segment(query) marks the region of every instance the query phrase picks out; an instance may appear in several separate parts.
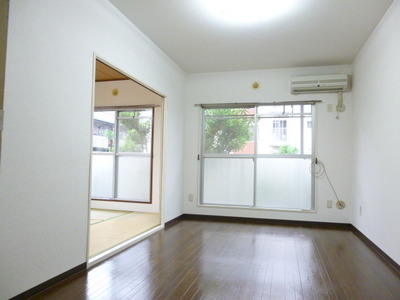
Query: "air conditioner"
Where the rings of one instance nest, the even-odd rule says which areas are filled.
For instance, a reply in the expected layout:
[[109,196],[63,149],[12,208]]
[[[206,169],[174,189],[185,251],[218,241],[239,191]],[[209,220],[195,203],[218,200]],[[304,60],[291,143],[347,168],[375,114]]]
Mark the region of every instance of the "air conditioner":
[[291,94],[314,93],[328,93],[345,92],[349,90],[349,79],[350,79],[348,74],[335,74],[331,75],[326,75],[304,76],[293,76],[291,79]]

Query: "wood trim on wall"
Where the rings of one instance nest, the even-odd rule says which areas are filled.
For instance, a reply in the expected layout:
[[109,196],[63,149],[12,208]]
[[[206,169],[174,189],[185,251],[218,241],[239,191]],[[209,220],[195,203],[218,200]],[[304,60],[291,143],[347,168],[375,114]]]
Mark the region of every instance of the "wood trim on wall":
[[166,229],[170,228],[174,225],[178,223],[183,220],[185,215],[181,215],[175,218],[170,220],[164,224],[164,228]]
[[[3,110],[4,106],[4,98],[5,76],[6,60],[7,42],[8,28],[9,6],[9,0],[0,0],[0,110]],[[0,152],[1,154],[2,136],[2,130],[0,130]]]
[[334,229],[351,230],[352,225],[347,223],[337,223],[323,222],[301,221],[288,220],[270,219],[255,218],[241,217],[219,216],[211,215],[202,215],[186,214],[181,215],[181,220],[195,220],[212,221],[223,222],[238,223],[261,224],[280,225],[287,226],[291,226],[314,227],[328,229]]
[[359,238],[371,249],[380,257],[383,262],[393,268],[398,272],[400,273],[400,265],[398,264],[381,249],[374,243],[368,238],[358,229],[353,225],[351,225],[351,229],[354,234]]
[[11,300],[23,300],[27,299],[44,290],[54,285],[55,284],[60,282],[83,271],[87,269],[87,263],[83,263],[65,272],[46,281],[10,299]]
[[3,109],[4,105],[4,92],[5,74],[6,58],[7,42],[8,24],[9,4],[9,0],[0,0],[0,109]]

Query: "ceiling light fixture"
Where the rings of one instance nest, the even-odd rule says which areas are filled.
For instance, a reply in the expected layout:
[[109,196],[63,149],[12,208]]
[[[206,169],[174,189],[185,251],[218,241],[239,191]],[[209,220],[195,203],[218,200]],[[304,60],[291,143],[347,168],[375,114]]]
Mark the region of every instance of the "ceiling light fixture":
[[216,16],[227,21],[242,23],[249,23],[261,21],[275,17],[284,13],[290,9],[296,0],[202,0],[203,4]]

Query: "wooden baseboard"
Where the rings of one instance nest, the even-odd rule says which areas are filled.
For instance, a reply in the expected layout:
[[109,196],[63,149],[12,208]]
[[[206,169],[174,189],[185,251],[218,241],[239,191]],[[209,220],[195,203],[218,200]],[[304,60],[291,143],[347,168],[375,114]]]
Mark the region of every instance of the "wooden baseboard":
[[11,300],[23,300],[27,299],[44,290],[54,285],[55,284],[60,282],[84,270],[86,270],[86,263],[83,263],[65,272],[46,281],[20,294],[10,299]]
[[183,220],[183,216],[184,216],[183,214],[169,221],[164,224],[164,228],[167,229],[176,224],[182,220]]
[[286,226],[314,227],[319,228],[332,229],[351,230],[352,225],[347,223],[335,223],[323,222],[301,221],[286,220],[268,219],[257,218],[237,217],[222,216],[206,215],[184,214],[177,218],[180,220],[199,220],[208,221],[227,222],[238,223],[261,224],[279,225]]
[[396,262],[390,257],[374,243],[368,238],[359,230],[355,227],[356,226],[351,225],[351,229],[354,234],[358,237],[370,248],[388,265],[393,268],[398,272],[400,273],[400,265]]

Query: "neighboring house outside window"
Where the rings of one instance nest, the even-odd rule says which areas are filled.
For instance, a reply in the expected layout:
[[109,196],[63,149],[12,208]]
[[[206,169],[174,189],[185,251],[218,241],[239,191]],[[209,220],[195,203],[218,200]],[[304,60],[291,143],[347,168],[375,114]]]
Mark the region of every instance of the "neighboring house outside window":
[[287,135],[287,121],[285,120],[273,120],[273,126],[272,135],[274,139],[275,140],[282,141],[286,141]]

